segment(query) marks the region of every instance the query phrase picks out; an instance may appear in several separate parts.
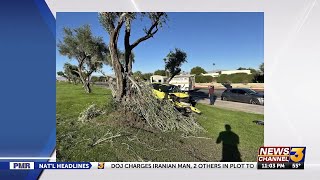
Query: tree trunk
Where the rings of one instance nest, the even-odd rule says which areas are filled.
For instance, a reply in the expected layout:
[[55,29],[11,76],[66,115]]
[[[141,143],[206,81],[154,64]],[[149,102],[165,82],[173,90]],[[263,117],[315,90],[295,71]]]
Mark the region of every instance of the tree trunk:
[[84,86],[85,90],[87,93],[91,93],[92,92],[90,84],[90,82],[86,81],[88,82],[85,82]]
[[[78,73],[81,81],[83,85],[83,87],[87,93],[91,93],[92,89],[91,91],[90,83],[89,79],[90,81],[90,75],[87,76],[89,77],[83,77],[83,73],[82,72],[81,67],[78,67]],[[89,80],[87,80],[88,78]]]
[[168,80],[167,78],[167,83],[168,83],[172,80],[175,75],[173,76],[171,76]]
[[116,79],[116,90],[117,88],[116,99],[117,101],[121,101],[122,97],[123,98],[125,90],[125,79],[124,70],[119,60],[118,52],[116,44],[115,44],[113,39],[110,39],[110,44],[109,49],[112,61],[112,65],[115,73]]

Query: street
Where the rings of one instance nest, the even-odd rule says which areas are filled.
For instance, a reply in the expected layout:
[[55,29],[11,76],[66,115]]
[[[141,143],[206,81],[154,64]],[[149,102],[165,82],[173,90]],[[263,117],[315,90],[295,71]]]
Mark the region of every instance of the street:
[[[222,101],[221,99],[221,95],[224,90],[218,89],[216,91],[215,89],[215,94],[217,97],[216,101],[214,105],[216,107],[218,107],[231,110],[247,112],[252,113],[260,114],[264,114],[264,106],[259,105],[255,105],[251,104],[243,103],[228,101]],[[191,96],[197,101],[197,103],[209,104],[208,93],[208,89],[200,89],[190,92]],[[259,91],[262,92],[263,94],[263,91]]]

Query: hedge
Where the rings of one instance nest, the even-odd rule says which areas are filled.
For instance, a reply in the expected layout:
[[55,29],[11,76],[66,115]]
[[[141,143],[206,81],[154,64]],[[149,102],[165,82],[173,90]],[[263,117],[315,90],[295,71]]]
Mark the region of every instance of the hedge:
[[195,82],[198,83],[209,83],[213,81],[215,79],[211,76],[206,76],[200,75],[196,75],[195,78]]

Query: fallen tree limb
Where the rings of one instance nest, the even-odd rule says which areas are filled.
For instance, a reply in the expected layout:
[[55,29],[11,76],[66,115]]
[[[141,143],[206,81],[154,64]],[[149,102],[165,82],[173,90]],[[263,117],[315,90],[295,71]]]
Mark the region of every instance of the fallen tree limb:
[[111,140],[118,137],[122,136],[124,135],[118,134],[108,137],[104,138],[102,138],[98,140],[93,144],[92,143],[92,147],[97,145],[101,143],[106,141]]

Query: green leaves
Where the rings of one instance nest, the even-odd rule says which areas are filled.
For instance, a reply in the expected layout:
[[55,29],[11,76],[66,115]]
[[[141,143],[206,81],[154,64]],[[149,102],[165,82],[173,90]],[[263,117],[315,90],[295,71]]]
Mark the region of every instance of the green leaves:
[[180,73],[181,69],[181,65],[185,62],[187,62],[187,54],[183,51],[177,48],[176,47],[174,51],[170,51],[169,53],[164,60],[165,64],[165,69],[170,73],[171,79],[170,77],[169,81],[176,75]]
[[192,68],[190,73],[192,74],[199,75],[207,73],[202,67],[197,66],[193,68]]
[[[69,59],[75,59],[78,63],[76,67],[68,63],[65,64],[64,69],[67,76],[74,77],[72,78],[68,78],[69,80],[75,78],[77,74],[79,78],[83,84],[87,92],[90,93],[91,91],[89,82],[91,74],[101,69],[104,64],[109,64],[107,59],[109,52],[107,45],[103,41],[102,37],[97,37],[93,36],[89,25],[85,25],[78,28],[72,29],[68,28],[64,28],[63,32],[64,34],[63,40],[58,42],[58,48],[61,55],[68,56]],[[77,80],[72,80],[75,82]]]
[[165,70],[156,70],[154,73],[154,75],[157,75],[166,76],[166,74]]
[[95,71],[100,68],[102,68],[102,64],[107,62],[108,48],[106,44],[103,41],[102,37],[95,37],[93,36],[89,25],[85,25],[78,28],[72,29],[68,28],[64,28],[64,35],[63,40],[58,43],[59,54],[63,55],[68,56],[69,59],[76,59],[81,67],[86,65],[87,71]]

